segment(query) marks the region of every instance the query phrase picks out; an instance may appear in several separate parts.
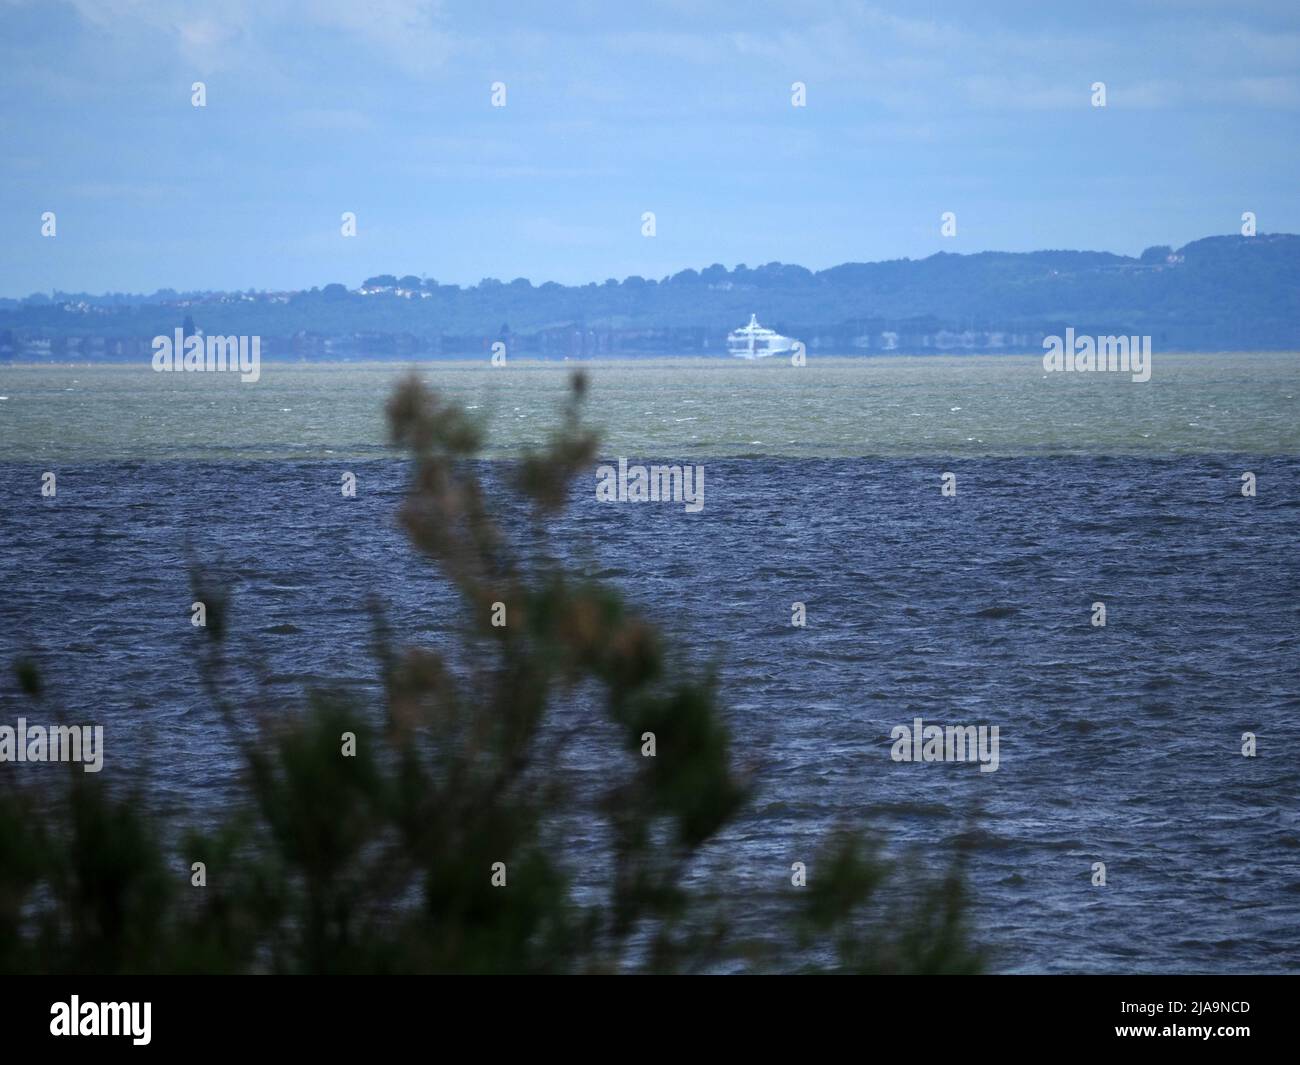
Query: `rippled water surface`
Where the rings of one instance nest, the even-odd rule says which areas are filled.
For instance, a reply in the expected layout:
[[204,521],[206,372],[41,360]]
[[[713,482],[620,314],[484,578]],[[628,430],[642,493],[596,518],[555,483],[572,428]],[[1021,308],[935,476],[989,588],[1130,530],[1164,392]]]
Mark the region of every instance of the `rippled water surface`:
[[[1000,969],[1016,971],[1300,971],[1300,461],[1295,401],[1300,375],[1290,356],[1160,358],[1149,386],[1105,376],[1044,378],[1032,359],[886,360],[804,368],[670,362],[592,367],[592,414],[610,433],[605,456],[702,462],[706,469],[706,507],[695,515],[674,504],[599,504],[592,475],[579,483],[560,529],[570,563],[620,586],[699,665],[716,663],[739,757],[757,768],[758,801],[727,837],[738,883],[778,882],[837,824],[876,828],[935,853],[961,836],[971,840],[978,926]],[[407,468],[383,450],[382,407],[396,367],[267,367],[259,385],[83,367],[0,371],[0,658],[33,652],[69,716],[105,722],[108,765],[148,765],[167,804],[216,805],[236,774],[235,756],[200,694],[189,615],[191,558],[215,564],[233,588],[232,644],[261,666],[270,689],[372,684],[366,597],[377,592],[408,639],[446,644],[465,626],[462,609],[436,574],[416,560],[393,523]],[[488,418],[505,454],[542,437],[563,387],[562,367],[430,367],[430,379]],[[889,730],[914,719],[1000,726],[1000,768],[891,762]],[[17,715],[13,680],[5,673],[2,721]],[[39,497],[43,471],[58,472],[57,498]],[[358,498],[341,498],[342,470],[358,475]],[[1241,735],[1258,734],[1258,757],[1241,757]],[[789,625],[794,601],[807,604],[807,628]],[[956,473],[957,497],[940,495],[941,473]],[[1106,628],[1089,624],[1095,601],[1108,604]],[[1106,862],[1108,886],[1091,886],[1092,863]],[[1245,470],[1258,478],[1256,498],[1240,495]],[[484,476],[496,484],[506,466],[488,462]]]
[[[609,453],[683,457],[750,455],[841,457],[874,455],[1201,452],[1300,453],[1300,355],[1154,355],[1151,381],[1135,384],[1126,373],[1045,374],[1038,358],[1009,356],[817,359],[798,369],[780,360],[752,363],[714,359],[626,360],[586,364],[592,382],[589,416],[604,432]],[[385,454],[384,401],[404,366],[371,363],[308,365],[266,362],[259,382],[245,385],[234,374],[154,373],[146,366],[0,367],[0,460],[39,461],[84,458],[346,458]],[[477,363],[429,363],[421,368],[430,383],[486,421],[496,453],[507,455],[542,438],[566,389],[572,364],[520,362],[497,368]]]

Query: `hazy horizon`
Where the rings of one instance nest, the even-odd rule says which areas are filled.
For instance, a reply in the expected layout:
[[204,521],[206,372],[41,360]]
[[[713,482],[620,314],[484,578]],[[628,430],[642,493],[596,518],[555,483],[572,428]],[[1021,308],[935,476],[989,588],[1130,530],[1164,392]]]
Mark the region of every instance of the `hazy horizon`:
[[[1126,254],[1238,230],[1243,211],[1256,215],[1259,233],[1300,232],[1297,196],[1300,17],[1291,4],[1097,4],[1067,12],[1007,1],[974,12],[957,3],[753,5],[740,16],[725,5],[662,3],[632,12],[569,2],[521,12],[502,5],[226,1],[202,10],[180,3],[5,0],[0,83],[6,152],[0,164],[0,293],[301,289],[397,271],[467,286],[487,277],[583,284],[611,277],[659,277],[715,263],[797,263],[810,269],[952,252],[1094,249]],[[57,216],[56,239],[41,236],[44,213]],[[356,237],[341,236],[343,212],[355,214]],[[1095,83],[1106,84],[1106,107],[1093,106]],[[955,215],[955,234],[940,234],[943,213]],[[645,212],[655,213],[655,236],[642,236]],[[192,106],[194,83],[204,83],[204,107]]]
[[[805,267],[816,273],[842,265],[871,265],[896,262],[921,261],[941,255],[950,255],[967,258],[983,255],[1012,255],[1044,253],[1075,252],[1090,254],[1110,254],[1137,259],[1140,252],[1129,253],[1101,247],[1012,249],[990,247],[963,251],[951,251],[941,247],[927,255],[914,258],[906,255],[886,259],[868,260],[860,259],[831,264],[814,270],[803,263],[774,260],[764,263],[686,263],[662,277],[646,276],[645,280],[658,281],[684,271],[694,270],[698,272],[719,265],[730,271],[747,267],[751,269],[774,264]],[[240,286],[224,289],[181,289],[174,285],[165,285],[149,290],[104,290],[96,291],[55,288],[47,294],[83,294],[98,297],[114,295],[147,297],[163,292],[248,292],[307,291],[338,283],[343,284],[351,290],[361,287],[368,278],[387,274],[401,277],[417,273],[395,267],[375,272],[363,278],[336,278],[322,279],[298,289],[276,289]],[[458,287],[472,288],[484,281],[495,280],[504,284],[519,280],[526,280],[535,288],[554,283],[570,287],[584,287],[612,280],[622,283],[635,275],[613,278],[602,276],[569,282],[560,282],[548,277],[510,277],[508,273],[498,277],[486,277]],[[2,300],[23,300],[46,292],[37,291],[18,294],[0,295]],[[1221,233],[1209,233],[1193,238],[1186,243],[1217,237],[1238,235],[1236,231]],[[1298,234],[1260,232],[1258,238],[1294,237]],[[1147,247],[1167,245],[1177,250],[1184,245],[1170,245],[1165,241]],[[442,285],[455,286],[458,282],[440,281]]]

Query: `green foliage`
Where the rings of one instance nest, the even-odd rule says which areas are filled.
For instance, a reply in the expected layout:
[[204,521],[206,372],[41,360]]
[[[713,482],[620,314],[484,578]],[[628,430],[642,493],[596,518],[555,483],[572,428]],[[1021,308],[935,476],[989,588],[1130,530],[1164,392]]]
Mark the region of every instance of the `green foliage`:
[[[544,450],[520,462],[516,486],[531,506],[536,536],[525,553],[499,525],[469,458],[482,447],[481,431],[464,413],[409,379],[388,404],[391,435],[415,460],[401,520],[415,546],[451,580],[466,606],[467,634],[455,664],[437,649],[400,646],[377,607],[374,622],[385,697],[371,704],[317,691],[292,714],[236,711],[230,696],[227,599],[198,573],[211,641],[205,668],[216,714],[240,746],[247,771],[243,797],[218,827],[186,830],[154,814],[148,797],[121,794],[76,767],[28,767],[21,784],[9,765],[0,780],[0,969],[9,972],[410,972],[511,973],[736,970],[931,972],[970,971],[980,963],[964,932],[960,865],[940,877],[895,867],[848,835],[810,865],[808,887],[792,886],[788,867],[771,870],[771,888],[755,896],[734,885],[724,832],[744,806],[751,788],[733,766],[730,735],[712,678],[691,678],[672,658],[657,632],[610,588],[570,576],[546,548],[547,519],[564,504],[571,478],[589,465],[597,444],[579,418],[585,382],[578,376],[560,427]],[[563,756],[579,738],[601,754],[610,769],[575,780]],[[23,689],[38,701],[42,688],[31,663],[19,663]],[[571,841],[579,835],[596,840],[577,857]]]

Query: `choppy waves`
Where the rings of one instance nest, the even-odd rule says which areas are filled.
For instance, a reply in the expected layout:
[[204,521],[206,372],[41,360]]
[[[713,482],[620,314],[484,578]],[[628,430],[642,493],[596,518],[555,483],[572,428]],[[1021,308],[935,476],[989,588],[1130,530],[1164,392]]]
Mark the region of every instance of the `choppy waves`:
[[[1300,959],[1300,460],[1284,457],[1141,457],[928,460],[709,459],[706,504],[698,515],[671,504],[599,504],[584,481],[559,529],[571,564],[619,586],[666,629],[691,661],[718,667],[739,758],[757,771],[758,800],[724,843],[738,847],[737,877],[779,878],[836,824],[889,830],[891,840],[933,853],[960,842],[972,848],[978,925],[1006,970],[1296,971]],[[407,640],[449,644],[465,620],[444,582],[410,552],[393,522],[406,468],[394,460],[348,464],[228,461],[180,463],[107,462],[60,467],[57,499],[40,499],[40,466],[0,465],[0,656],[34,653],[44,666],[52,700],[106,725],[107,769],[149,768],[165,802],[211,806],[236,780],[235,752],[214,730],[197,675],[188,564],[213,564],[233,590],[231,647],[286,699],[311,684],[365,688],[374,681],[366,598],[376,593]],[[913,721],[999,724],[1002,762],[994,774],[969,765],[891,762],[889,729]],[[19,712],[12,677],[0,685],[7,719]],[[357,473],[358,498],[340,497],[341,469]],[[1241,497],[1239,474],[1257,473],[1258,497]],[[940,496],[940,472],[957,473],[957,497]],[[1240,736],[1258,734],[1258,757],[1242,758]],[[806,603],[807,628],[791,627],[791,603]],[[1093,602],[1107,603],[1106,628],[1089,624]],[[1092,887],[1091,865],[1106,862],[1108,886]]]

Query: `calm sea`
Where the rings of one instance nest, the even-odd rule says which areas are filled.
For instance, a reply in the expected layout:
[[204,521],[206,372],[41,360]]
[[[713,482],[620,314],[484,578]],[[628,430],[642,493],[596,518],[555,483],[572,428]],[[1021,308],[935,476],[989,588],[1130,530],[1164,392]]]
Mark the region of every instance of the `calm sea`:
[[[738,885],[779,885],[836,825],[868,829],[937,858],[959,838],[972,843],[977,926],[1002,971],[1300,971],[1300,357],[1267,355],[1157,356],[1148,384],[1118,374],[1048,375],[1029,357],[813,360],[804,368],[682,360],[590,364],[590,420],[605,431],[603,458],[703,464],[706,506],[695,515],[672,503],[599,504],[593,474],[580,481],[559,529],[570,564],[616,585],[669,632],[690,667],[717,666],[739,759],[756,770],[758,801],[723,841]],[[384,445],[382,407],[401,366],[265,364],[256,385],[225,376],[86,366],[0,369],[0,660],[33,653],[70,718],[106,724],[106,771],[149,769],[161,804],[203,811],[220,805],[238,777],[236,756],[201,695],[189,617],[191,560],[213,565],[234,589],[232,644],[258,663],[271,692],[374,684],[366,596],[377,593],[408,640],[449,643],[465,619],[440,577],[414,558],[393,522],[407,469]],[[485,419],[500,459],[544,439],[572,366],[436,364],[422,368],[431,383]],[[920,716],[926,723],[1000,726],[1000,768],[892,762],[890,730]],[[22,713],[8,670],[0,681],[0,721]],[[57,473],[57,497],[41,498],[43,472]],[[357,475],[357,498],[341,497],[342,473]],[[1258,756],[1242,757],[1242,733],[1257,734]],[[790,625],[793,602],[806,603],[807,627]],[[1106,627],[1091,625],[1093,602],[1107,604]],[[956,497],[940,494],[942,473],[956,474]],[[1106,863],[1107,887],[1092,886],[1093,863]],[[1242,473],[1255,474],[1257,495],[1242,496]],[[488,461],[484,476],[498,483],[506,466]],[[599,773],[596,755],[575,770]]]

